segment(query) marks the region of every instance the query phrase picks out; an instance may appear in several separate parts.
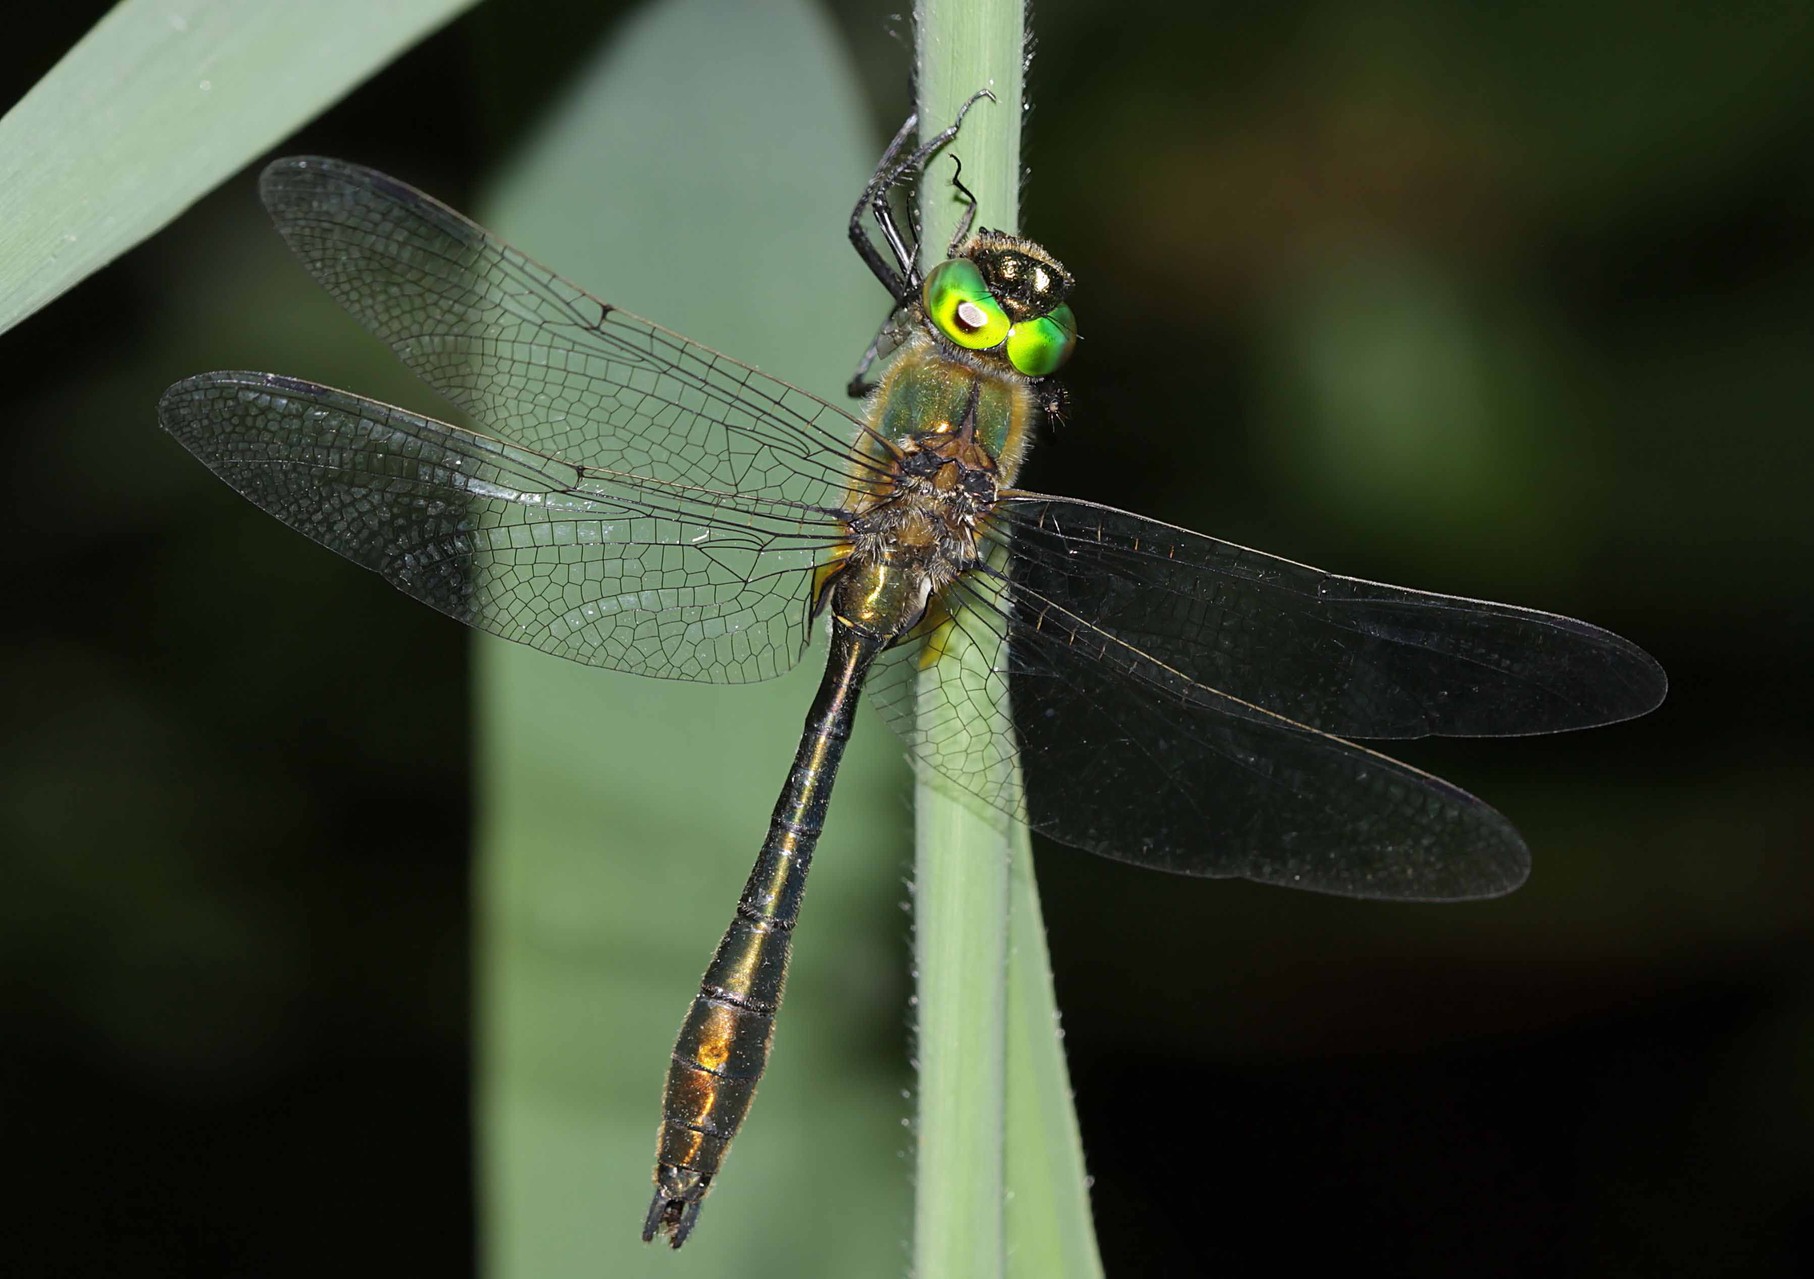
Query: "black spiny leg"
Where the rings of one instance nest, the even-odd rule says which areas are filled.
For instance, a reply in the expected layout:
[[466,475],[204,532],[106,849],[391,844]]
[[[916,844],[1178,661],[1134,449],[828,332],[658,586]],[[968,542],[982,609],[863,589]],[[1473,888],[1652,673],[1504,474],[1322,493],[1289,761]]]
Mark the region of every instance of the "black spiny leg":
[[[877,168],[852,211],[849,224],[850,240],[861,258],[900,306],[907,296],[904,272],[911,272],[912,261],[899,246],[898,232],[890,237],[890,248],[897,258],[898,267],[887,262],[869,236],[864,219],[873,209],[887,210],[887,191],[899,177],[894,167],[901,152],[917,127],[917,114],[910,114],[887,147]],[[892,214],[886,214],[889,220],[886,226],[892,228]]]
[[[862,398],[875,388],[867,376],[874,364],[900,340],[900,311],[915,303],[921,282],[917,261],[917,242],[910,247],[897,224],[889,197],[893,188],[909,174],[922,172],[927,162],[956,137],[969,110],[982,97],[995,101],[993,93],[984,88],[965,101],[952,125],[903,156],[917,125],[917,114],[909,116],[890,142],[852,212],[848,232],[856,251],[895,301],[876,336],[864,352],[846,388],[851,398]],[[966,239],[975,216],[975,197],[961,181],[961,162],[951,181],[969,206],[954,237],[952,252]],[[864,215],[874,217],[893,262],[884,256],[868,233]]]
[[947,258],[955,258],[969,237],[976,217],[977,201],[975,195],[961,180],[961,157],[954,157],[954,170],[951,180],[952,185],[966,207],[955,230],[947,252]]
[[[984,88],[967,99],[951,125],[907,154],[901,154],[917,126],[917,115],[910,115],[890,143],[852,212],[849,227],[852,245],[894,299],[897,307],[910,305],[921,282],[915,260],[917,245],[910,247],[895,220],[889,197],[893,187],[908,175],[922,171],[929,160],[956,137],[969,110],[982,97],[994,101],[993,93]],[[864,225],[865,212],[874,217],[894,262],[890,263],[872,241]]]

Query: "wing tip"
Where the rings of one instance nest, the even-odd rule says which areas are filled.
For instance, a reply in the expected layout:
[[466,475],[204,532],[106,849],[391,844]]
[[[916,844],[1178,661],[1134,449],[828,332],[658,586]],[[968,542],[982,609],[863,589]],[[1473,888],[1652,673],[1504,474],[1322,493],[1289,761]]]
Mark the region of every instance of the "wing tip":
[[316,383],[280,374],[246,370],[218,370],[188,376],[169,385],[159,396],[156,409],[160,427],[173,434],[192,416],[183,410],[195,402],[200,392],[212,390],[255,391],[273,391],[290,394],[314,394],[327,389]]
[[287,221],[296,217],[299,210],[319,215],[317,202],[332,199],[336,188],[370,188],[393,200],[420,198],[420,194],[406,184],[370,167],[329,156],[304,154],[280,157],[265,165],[258,178],[258,189],[261,201],[282,232]]
[[208,388],[233,384],[241,379],[259,375],[228,371],[212,371],[188,376],[169,385],[162,393],[157,402],[157,414],[160,426],[168,432],[175,433],[178,425],[185,417],[181,409],[195,399],[197,393]]
[[1533,863],[1528,850],[1520,838],[1517,843],[1517,853],[1510,857],[1500,869],[1502,873],[1495,878],[1485,879],[1439,896],[1418,899],[1434,902],[1449,902],[1460,903],[1492,900],[1504,897],[1520,889],[1529,879]]
[[1630,644],[1630,652],[1638,661],[1637,669],[1644,678],[1644,685],[1638,692],[1638,708],[1633,711],[1632,717],[1648,713],[1658,708],[1666,699],[1669,691],[1670,683],[1667,673],[1659,661],[1645,650],[1634,644]]
[[1472,867],[1465,875],[1421,872],[1413,882],[1403,885],[1368,884],[1355,892],[1336,890],[1338,895],[1409,903],[1454,904],[1489,901],[1507,896],[1522,887],[1529,879],[1533,864],[1528,849],[1516,832],[1508,826],[1509,841],[1492,850],[1490,860],[1484,865],[1479,858],[1459,858]]
[[313,178],[318,175],[346,172],[360,167],[336,158],[314,154],[296,154],[276,158],[267,163],[260,172],[259,183],[262,190],[267,184],[300,177]]
[[1251,867],[1231,873],[1260,882],[1353,899],[1413,903],[1461,903],[1499,899],[1517,890],[1530,878],[1532,860],[1528,845],[1510,820],[1493,807],[1441,779],[1426,777],[1433,791],[1450,799],[1461,827],[1450,838],[1420,847],[1385,842],[1336,852],[1317,877],[1300,867],[1288,876]]
[[1620,723],[1643,716],[1658,708],[1666,699],[1669,689],[1669,679],[1661,663],[1645,649],[1621,635],[1605,628],[1590,627],[1606,655],[1597,683],[1619,686],[1619,696],[1608,695],[1595,710],[1595,717],[1566,725],[1568,729],[1597,727]]

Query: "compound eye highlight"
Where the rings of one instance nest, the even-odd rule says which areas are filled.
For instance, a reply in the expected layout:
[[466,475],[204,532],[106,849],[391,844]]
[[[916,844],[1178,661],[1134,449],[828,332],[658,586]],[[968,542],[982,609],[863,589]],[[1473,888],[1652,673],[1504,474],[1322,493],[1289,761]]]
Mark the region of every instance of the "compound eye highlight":
[[1010,335],[1010,322],[1004,310],[988,290],[977,267],[966,259],[950,259],[936,266],[927,276],[922,287],[922,299],[930,318],[944,336],[965,349],[984,350],[998,346]]
[[1007,336],[1007,354],[1013,367],[1025,376],[1037,378],[1052,374],[1068,359],[1076,343],[1076,322],[1069,305],[1060,305],[1043,316],[1012,325]]

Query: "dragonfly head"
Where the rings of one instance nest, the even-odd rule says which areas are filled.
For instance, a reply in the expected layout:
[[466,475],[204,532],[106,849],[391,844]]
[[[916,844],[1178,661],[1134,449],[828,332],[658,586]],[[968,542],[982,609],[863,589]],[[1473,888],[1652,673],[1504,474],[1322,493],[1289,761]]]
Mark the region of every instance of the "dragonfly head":
[[925,276],[921,298],[928,319],[942,336],[965,350],[1000,353],[1014,370],[1029,378],[1042,378],[1056,371],[1069,356],[1076,343],[1076,322],[1066,300],[1074,279],[1057,260],[1036,244],[1004,233],[984,230],[972,237],[957,256],[940,263]]

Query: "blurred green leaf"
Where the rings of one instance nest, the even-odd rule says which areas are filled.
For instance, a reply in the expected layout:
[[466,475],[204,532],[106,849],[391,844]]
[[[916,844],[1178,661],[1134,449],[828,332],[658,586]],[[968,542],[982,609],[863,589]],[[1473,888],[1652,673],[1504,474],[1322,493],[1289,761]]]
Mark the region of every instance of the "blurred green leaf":
[[[900,745],[864,715],[841,774],[806,905],[768,1078],[691,1239],[678,1256],[637,1237],[649,1200],[661,1086],[676,1030],[758,847],[819,675],[817,650],[787,677],[758,686],[702,687],[581,669],[508,644],[478,646],[481,1214],[489,1275],[898,1275],[908,1214],[904,1086],[905,922],[898,909],[908,824]],[[821,15],[798,1],[753,7],[726,0],[677,0],[645,9],[594,59],[499,182],[486,219],[519,246],[610,300],[829,397],[836,397],[885,304],[843,235],[848,211],[878,152],[844,53]]]
[[1459,564],[1488,553],[1539,562],[1551,576],[1564,564],[1582,508],[1581,449],[1574,437],[1581,394],[1539,320],[1439,259],[1371,245],[1356,249],[1274,297],[1260,406],[1269,419],[1263,453],[1282,491],[1301,490],[1326,517],[1338,517],[1382,544],[1396,534],[1412,547],[1440,540]]
[[467,7],[471,0],[316,0],[308,5],[264,3],[254,0],[123,0],[0,120],[0,333],[5,331],[176,217],[208,190],[314,116],[407,47]]

